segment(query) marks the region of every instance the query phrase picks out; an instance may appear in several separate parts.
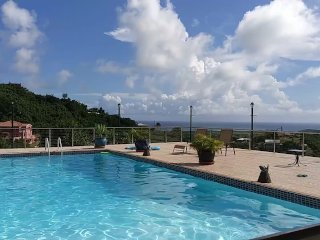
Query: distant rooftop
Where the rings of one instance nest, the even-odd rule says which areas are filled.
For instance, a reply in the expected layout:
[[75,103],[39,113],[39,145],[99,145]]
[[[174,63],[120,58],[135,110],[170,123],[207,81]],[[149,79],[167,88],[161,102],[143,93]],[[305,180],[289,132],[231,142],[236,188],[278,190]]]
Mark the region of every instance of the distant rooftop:
[[[17,122],[19,121],[13,121],[13,127],[25,127],[29,125],[30,125],[32,124]],[[6,121],[4,122],[0,122],[0,127],[5,127],[7,128],[12,127],[12,122],[10,121]]]

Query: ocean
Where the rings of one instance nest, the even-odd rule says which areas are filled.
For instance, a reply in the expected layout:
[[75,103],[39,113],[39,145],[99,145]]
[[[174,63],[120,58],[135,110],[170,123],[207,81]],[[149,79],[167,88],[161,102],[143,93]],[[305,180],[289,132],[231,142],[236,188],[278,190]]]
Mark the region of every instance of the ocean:
[[[272,130],[276,130],[289,131],[296,132],[304,130],[320,130],[320,123],[292,123],[284,122],[286,123],[264,122],[254,122],[254,130],[265,130],[269,131]],[[239,130],[247,130],[251,128],[251,122],[193,122],[192,125],[193,128],[209,128],[216,129],[227,128],[231,128]],[[161,127],[168,128],[178,127],[189,128],[190,124],[189,122],[177,121],[159,121]],[[151,121],[141,121],[139,122],[151,126],[155,126],[157,122]]]

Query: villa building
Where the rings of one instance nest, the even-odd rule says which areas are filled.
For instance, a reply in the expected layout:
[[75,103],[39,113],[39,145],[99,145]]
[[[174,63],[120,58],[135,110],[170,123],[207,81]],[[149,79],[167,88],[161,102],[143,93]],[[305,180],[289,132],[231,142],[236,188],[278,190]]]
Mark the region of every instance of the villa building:
[[[11,138],[13,133],[13,138],[16,139],[24,139],[29,142],[31,142],[33,139],[32,129],[32,125],[28,123],[23,123],[16,121],[6,121],[4,122],[0,122],[0,135],[3,137]],[[12,125],[14,129],[12,131]]]

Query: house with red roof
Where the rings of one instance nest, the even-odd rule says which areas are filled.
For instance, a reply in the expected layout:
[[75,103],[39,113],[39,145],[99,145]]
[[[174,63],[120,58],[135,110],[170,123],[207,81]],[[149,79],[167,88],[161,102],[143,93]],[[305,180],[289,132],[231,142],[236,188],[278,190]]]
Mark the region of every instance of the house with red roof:
[[[16,121],[7,121],[3,122],[0,122],[0,134],[2,137],[11,138],[12,138],[12,133],[14,139],[24,139],[29,142],[32,142],[33,138],[34,138],[32,132],[32,125],[27,123],[23,123]],[[12,127],[13,125],[13,129],[12,131]]]

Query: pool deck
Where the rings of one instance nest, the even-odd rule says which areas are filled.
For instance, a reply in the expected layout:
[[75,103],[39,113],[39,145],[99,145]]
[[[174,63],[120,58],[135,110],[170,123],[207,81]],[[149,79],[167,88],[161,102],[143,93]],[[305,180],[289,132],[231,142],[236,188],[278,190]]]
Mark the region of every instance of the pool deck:
[[[243,149],[236,149],[236,153],[234,156],[232,148],[228,148],[227,156],[224,155],[224,151],[216,154],[214,165],[198,165],[198,157],[195,150],[188,148],[188,153],[172,153],[174,144],[187,145],[187,143],[178,143],[154,143],[150,146],[160,146],[161,150],[150,150],[151,156],[145,157],[154,161],[176,165],[187,168],[220,175],[249,182],[257,182],[260,172],[259,165],[269,165],[269,172],[271,177],[272,183],[263,184],[265,185],[274,188],[298,193],[304,195],[320,199],[320,158],[312,157],[300,157],[301,162],[300,166],[289,165],[295,161],[295,155],[258,151],[251,151]],[[120,144],[118,145],[107,145],[104,150],[108,150],[126,155],[142,157],[143,153],[125,149],[126,146],[132,146],[132,144]],[[28,149],[0,149],[0,157],[3,154],[42,153],[46,151],[42,148]],[[67,152],[97,151],[91,146],[82,146],[78,147],[64,147],[62,151]],[[297,177],[298,174],[306,174],[308,177]],[[52,148],[51,151],[56,152],[57,148]]]

